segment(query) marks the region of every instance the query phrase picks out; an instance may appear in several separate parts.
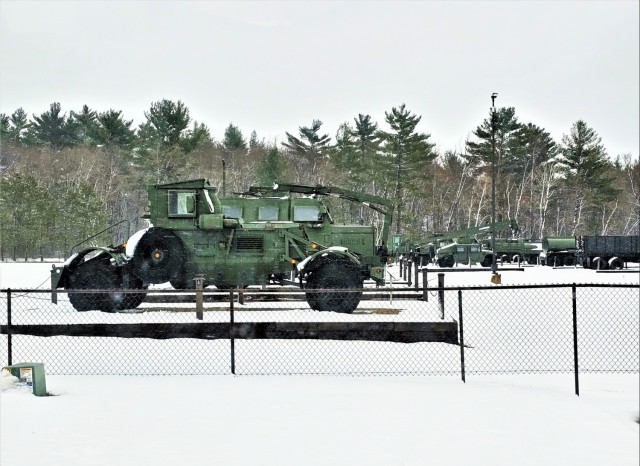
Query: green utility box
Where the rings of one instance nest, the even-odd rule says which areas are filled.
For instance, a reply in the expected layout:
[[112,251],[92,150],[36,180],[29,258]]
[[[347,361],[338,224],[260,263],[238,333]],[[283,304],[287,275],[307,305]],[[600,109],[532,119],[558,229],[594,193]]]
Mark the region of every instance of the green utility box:
[[4,367],[9,370],[11,374],[19,379],[18,384],[32,387],[33,394],[37,396],[47,396],[44,366],[44,363],[25,362],[23,363],[19,363]]

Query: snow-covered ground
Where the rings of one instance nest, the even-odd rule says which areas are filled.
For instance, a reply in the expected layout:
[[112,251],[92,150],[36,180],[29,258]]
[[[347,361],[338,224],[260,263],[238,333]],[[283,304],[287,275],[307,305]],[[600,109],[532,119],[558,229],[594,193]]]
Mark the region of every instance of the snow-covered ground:
[[[580,374],[580,397],[573,395],[573,374],[468,375],[466,384],[457,376],[346,377],[342,376],[87,376],[47,375],[47,391],[53,396],[35,397],[25,388],[9,387],[0,394],[0,465],[138,465],[213,464],[236,465],[570,465],[637,465],[640,461],[639,424],[639,379],[637,374]],[[605,274],[587,270],[531,267],[522,272],[502,272],[502,284],[569,283],[592,283],[639,284],[640,273]],[[0,264],[0,288],[47,288],[50,264],[17,264]],[[116,322],[165,321],[162,309],[143,313],[110,315],[94,312],[82,314],[81,321]],[[489,272],[459,273],[446,273],[446,286],[489,285]],[[508,297],[514,312],[536,316],[546,310],[520,294]],[[500,348],[485,349],[480,364],[493,364],[500,355]],[[138,348],[150,364],[163,365],[157,352]],[[61,303],[60,318],[80,323],[79,317]],[[400,314],[376,315],[376,319],[400,319],[407,309],[394,302]],[[610,352],[612,338],[592,340],[602,345],[605,358]],[[583,313],[595,306],[599,314],[607,309],[607,302],[584,307]],[[471,295],[464,300],[473,323],[473,300]],[[446,319],[455,317],[456,302],[452,300]],[[535,335],[534,346],[545,340],[545,334]],[[217,312],[205,312],[205,319],[216,320]],[[327,357],[337,365],[340,351]],[[430,343],[439,357],[445,350]],[[20,319],[33,319],[26,308]],[[279,314],[268,310],[269,320]],[[319,357],[315,351],[303,357]],[[630,303],[640,295],[640,287]],[[386,362],[398,364],[402,358]]]

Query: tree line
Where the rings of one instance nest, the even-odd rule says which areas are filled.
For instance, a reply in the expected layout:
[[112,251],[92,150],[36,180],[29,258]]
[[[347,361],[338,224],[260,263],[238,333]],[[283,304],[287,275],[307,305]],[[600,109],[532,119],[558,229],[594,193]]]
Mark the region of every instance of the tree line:
[[[60,103],[52,103],[47,111],[29,116],[21,107],[10,115],[0,114],[0,260],[24,258],[65,257],[77,243],[120,221],[119,225],[90,240],[98,244],[118,243],[145,225],[146,185],[192,178],[207,178],[225,195],[242,192],[252,185],[270,186],[277,181],[310,185],[331,185],[384,197],[394,204],[394,231],[416,239],[430,232],[454,230],[487,224],[491,219],[492,175],[495,179],[497,219],[516,219],[522,238],[538,239],[544,236],[571,236],[579,234],[639,234],[640,162],[629,154],[609,155],[595,129],[582,120],[574,122],[558,142],[536,123],[519,121],[513,107],[491,109],[466,142],[463,151],[437,150],[430,134],[418,130],[421,117],[402,104],[385,112],[384,122],[375,122],[369,114],[360,114],[339,126],[333,136],[323,130],[321,119],[284,134],[283,142],[261,140],[254,130],[247,137],[239,127],[230,122],[221,141],[214,140],[207,125],[193,120],[185,103],[166,99],[152,103],[137,127],[118,110],[97,111],[85,105],[78,111],[63,112]],[[332,214],[337,221],[380,224],[381,218],[364,208],[331,200]]]

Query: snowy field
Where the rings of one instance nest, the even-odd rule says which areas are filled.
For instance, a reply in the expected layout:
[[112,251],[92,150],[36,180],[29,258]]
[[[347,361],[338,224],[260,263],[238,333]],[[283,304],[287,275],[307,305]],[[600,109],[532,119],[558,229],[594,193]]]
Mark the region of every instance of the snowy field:
[[[573,395],[573,373],[557,374],[468,375],[466,384],[457,376],[350,377],[346,376],[257,376],[203,375],[199,376],[47,375],[47,391],[53,396],[37,398],[5,377],[0,398],[0,465],[144,465],[207,464],[242,465],[581,465],[636,465],[640,463],[638,373],[580,374],[580,397]],[[526,268],[524,272],[502,272],[502,284],[571,283],[606,283],[639,285],[640,276],[636,263],[632,272],[609,274],[580,269]],[[193,313],[167,312],[159,306],[151,306],[138,313],[108,314],[92,312],[79,315],[61,302],[56,322],[193,322]],[[49,264],[5,264],[0,264],[0,289],[48,287]],[[535,315],[547,312],[554,302],[566,303],[566,288],[550,302],[534,303],[539,295],[528,297],[505,290],[509,305],[498,310]],[[363,303],[363,309],[389,307],[400,310],[399,314],[375,314],[375,319],[416,320],[416,315],[437,314],[435,299],[431,298],[425,312],[405,307],[403,302]],[[446,286],[489,285],[490,272],[446,273]],[[478,367],[494,364],[509,341],[502,334],[499,347],[478,348]],[[256,320],[259,314],[270,320],[283,315],[281,310],[246,310],[237,319]],[[471,322],[482,310],[483,295],[464,297]],[[154,348],[140,351],[152,366],[170,365],[176,362],[159,356]],[[599,315],[608,309],[607,303],[593,303],[585,294],[583,315],[594,309]],[[412,345],[394,344],[396,359],[386,359],[388,365],[406,363],[410,356],[398,349]],[[592,345],[602,344],[604,360],[612,357],[610,338],[592,338]],[[340,355],[350,347],[337,348],[335,354],[327,354],[324,368],[341,364]],[[456,346],[422,342],[439,357]],[[317,315],[298,305],[290,314],[306,321]],[[456,318],[457,302],[447,296],[446,319]],[[17,313],[26,322],[38,317],[37,310]],[[219,321],[221,314],[209,308],[204,321]],[[533,347],[547,338],[534,327]],[[637,345],[637,317],[633,320],[635,340],[615,344]],[[565,356],[548,363],[565,368]],[[364,370],[381,362],[361,361]],[[640,287],[628,305],[637,306]],[[321,347],[304,356],[318,358]],[[352,319],[371,319],[364,311]],[[626,325],[609,318],[606,325]],[[366,342],[367,347],[388,344]],[[537,356],[534,349],[525,356]],[[63,353],[64,340],[57,349]],[[6,359],[6,343],[1,354]],[[473,365],[473,349],[468,356]],[[560,336],[567,336],[563,325]]]

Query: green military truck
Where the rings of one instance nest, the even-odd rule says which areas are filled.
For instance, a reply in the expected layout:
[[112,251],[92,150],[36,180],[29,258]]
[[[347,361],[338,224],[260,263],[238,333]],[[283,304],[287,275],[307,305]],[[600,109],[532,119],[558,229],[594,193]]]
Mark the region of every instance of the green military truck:
[[[503,263],[525,261],[529,264],[537,264],[541,253],[543,252],[542,243],[527,241],[519,238],[517,239],[495,239],[495,250],[496,256]],[[482,246],[488,249],[491,248],[491,239],[483,239]]]
[[[202,276],[204,286],[215,286],[220,289],[273,284],[299,286],[307,290],[306,299],[312,310],[352,313],[359,304],[361,292],[338,292],[328,290],[361,289],[365,279],[373,279],[377,285],[384,284],[385,267],[390,258],[386,245],[392,219],[391,204],[384,199],[331,187],[292,185],[282,185],[272,188],[253,188],[241,196],[220,199],[216,189],[203,179],[148,186],[149,213],[146,217],[152,226],[133,235],[126,244],[114,247],[91,247],[72,255],[63,266],[52,269],[52,287],[76,291],[69,293],[69,299],[76,310],[83,311],[94,309],[109,312],[138,307],[144,299],[148,285],[169,282],[175,289],[191,289],[195,287],[194,277]],[[321,196],[334,196],[367,205],[383,215],[382,231],[379,236],[373,226],[335,224]],[[103,293],[83,292],[76,290],[109,290]],[[121,294],[116,290],[129,290]]]
[[443,267],[453,267],[456,263],[461,264],[479,264],[483,267],[491,267],[493,251],[482,248],[482,245],[476,242],[459,240],[441,242],[435,253],[435,259],[438,266]]
[[486,225],[434,235],[430,238],[429,244],[421,246],[418,250],[421,255],[430,257],[439,267],[452,267],[456,264],[479,264],[484,267],[492,266],[493,252],[490,247],[490,241],[487,237],[499,231],[510,230],[512,235],[518,228],[517,223],[511,220],[495,222],[494,226]]

